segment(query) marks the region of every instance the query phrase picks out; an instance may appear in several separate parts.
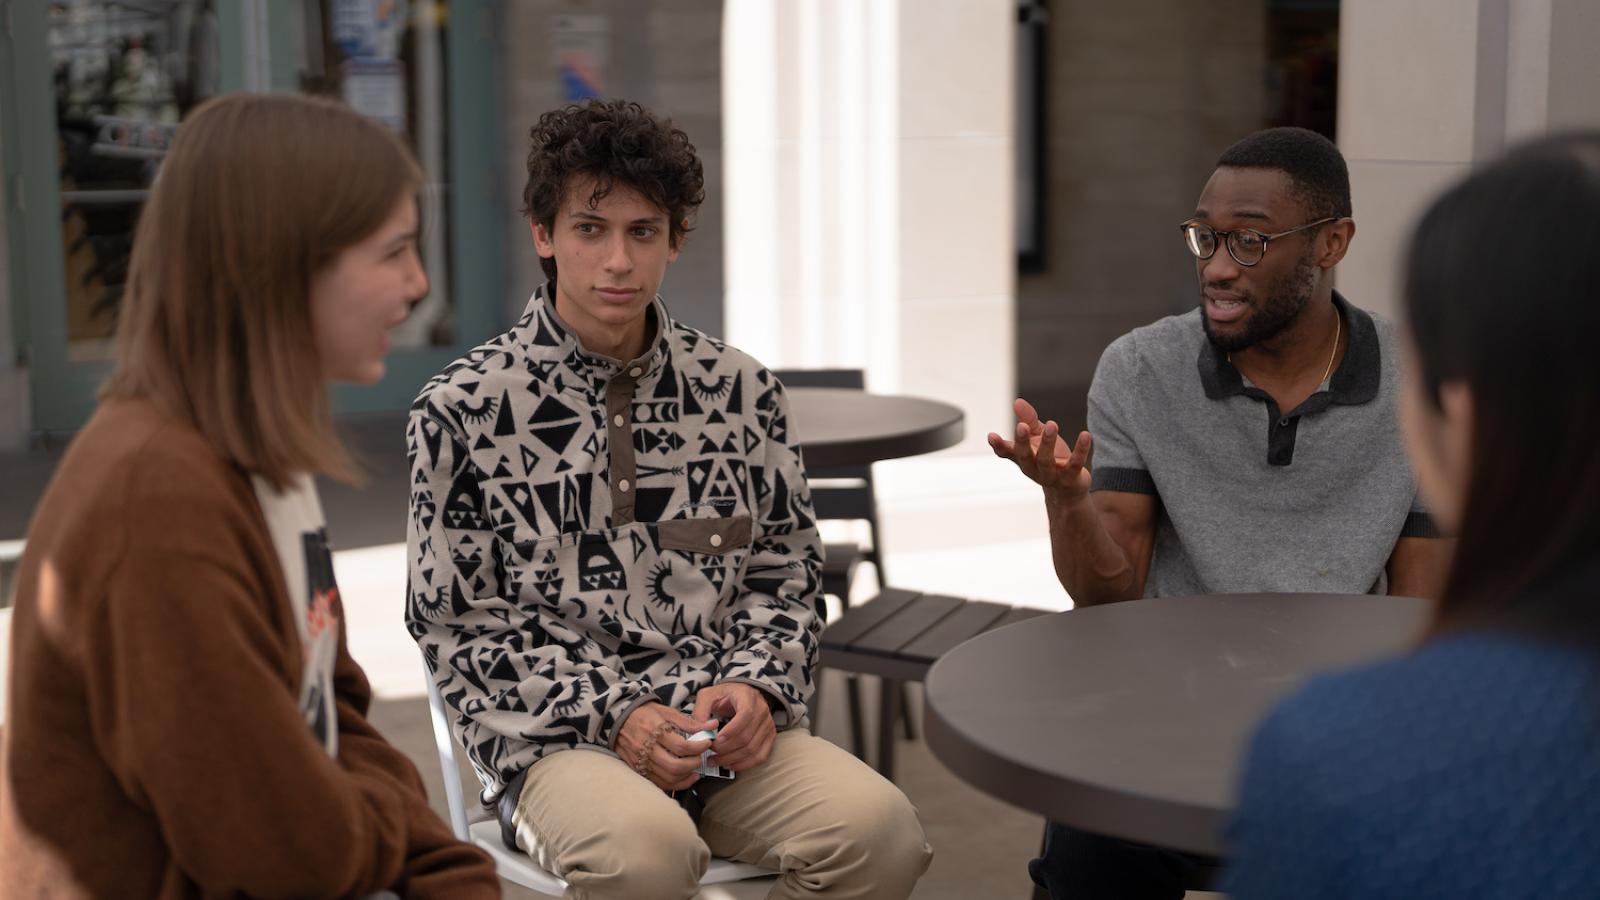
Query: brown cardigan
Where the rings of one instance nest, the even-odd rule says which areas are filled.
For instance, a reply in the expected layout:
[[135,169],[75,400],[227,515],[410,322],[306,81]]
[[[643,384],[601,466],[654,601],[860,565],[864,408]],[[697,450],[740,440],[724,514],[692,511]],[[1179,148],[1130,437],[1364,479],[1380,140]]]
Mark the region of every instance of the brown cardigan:
[[0,750],[0,897],[337,897],[392,889],[411,897],[495,897],[500,893],[491,862],[480,850],[458,842],[429,807],[416,768],[365,720],[371,689],[341,636],[335,676],[339,734],[337,759],[315,740],[297,704],[302,651],[276,552],[248,478],[221,458],[195,430],[138,401],[103,405],[67,452],[31,523],[13,616],[7,713]]

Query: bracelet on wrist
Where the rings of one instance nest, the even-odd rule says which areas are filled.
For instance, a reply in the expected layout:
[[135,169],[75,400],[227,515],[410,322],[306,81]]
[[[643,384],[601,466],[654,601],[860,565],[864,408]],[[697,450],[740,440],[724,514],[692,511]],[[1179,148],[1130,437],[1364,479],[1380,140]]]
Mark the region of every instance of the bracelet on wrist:
[[645,739],[636,755],[633,765],[634,770],[642,776],[647,776],[649,754],[663,733],[670,727],[670,723],[663,721],[657,724],[652,731]]

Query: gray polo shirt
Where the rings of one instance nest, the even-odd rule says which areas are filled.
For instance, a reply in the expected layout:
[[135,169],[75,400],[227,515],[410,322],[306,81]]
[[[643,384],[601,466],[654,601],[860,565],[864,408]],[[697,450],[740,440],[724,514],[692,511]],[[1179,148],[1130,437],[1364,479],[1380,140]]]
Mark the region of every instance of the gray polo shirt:
[[1161,503],[1145,596],[1268,591],[1351,593],[1384,593],[1387,587],[1386,562],[1400,536],[1433,536],[1437,533],[1419,504],[1396,421],[1397,367],[1393,327],[1333,294],[1350,338],[1340,368],[1297,408],[1285,414],[1268,394],[1251,383],[1205,338],[1199,309],[1142,327],[1116,340],[1101,357],[1088,398],[1088,426],[1095,439],[1091,489],[1155,494]]

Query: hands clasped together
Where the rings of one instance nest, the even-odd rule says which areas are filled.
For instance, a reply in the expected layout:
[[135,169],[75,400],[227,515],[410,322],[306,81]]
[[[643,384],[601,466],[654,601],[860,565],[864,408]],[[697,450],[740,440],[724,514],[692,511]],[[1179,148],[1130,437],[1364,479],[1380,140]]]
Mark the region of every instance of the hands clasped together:
[[[703,689],[697,695],[692,716],[655,702],[643,704],[630,713],[619,732],[614,748],[621,759],[664,791],[682,790],[698,782],[701,756],[708,748],[716,751],[710,761],[736,773],[764,764],[770,754],[777,732],[766,697],[760,690],[747,683],[722,683]],[[715,728],[717,732],[715,739],[690,741],[688,735]],[[727,719],[727,723],[717,730],[717,715]]]
[[1093,441],[1089,431],[1080,432],[1075,443],[1070,446],[1060,440],[1059,427],[1054,420],[1042,423],[1034,407],[1020,397],[1013,405],[1018,419],[1014,440],[1008,440],[993,432],[988,435],[988,442],[997,456],[1011,460],[1026,475],[1044,488],[1048,499],[1062,505],[1076,504],[1088,496],[1091,483],[1090,469],[1093,452]]

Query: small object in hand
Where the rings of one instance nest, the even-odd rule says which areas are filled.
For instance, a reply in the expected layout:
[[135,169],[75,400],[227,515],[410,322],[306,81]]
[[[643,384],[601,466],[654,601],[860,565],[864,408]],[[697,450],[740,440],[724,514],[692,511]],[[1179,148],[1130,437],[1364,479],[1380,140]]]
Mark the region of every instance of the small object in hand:
[[[713,748],[709,748],[701,754],[700,764],[694,771],[704,776],[725,779],[732,779],[736,776],[733,771],[714,764],[709,761],[715,752]],[[717,731],[708,729],[697,732],[688,736],[687,740],[691,741],[710,740],[714,739]]]

